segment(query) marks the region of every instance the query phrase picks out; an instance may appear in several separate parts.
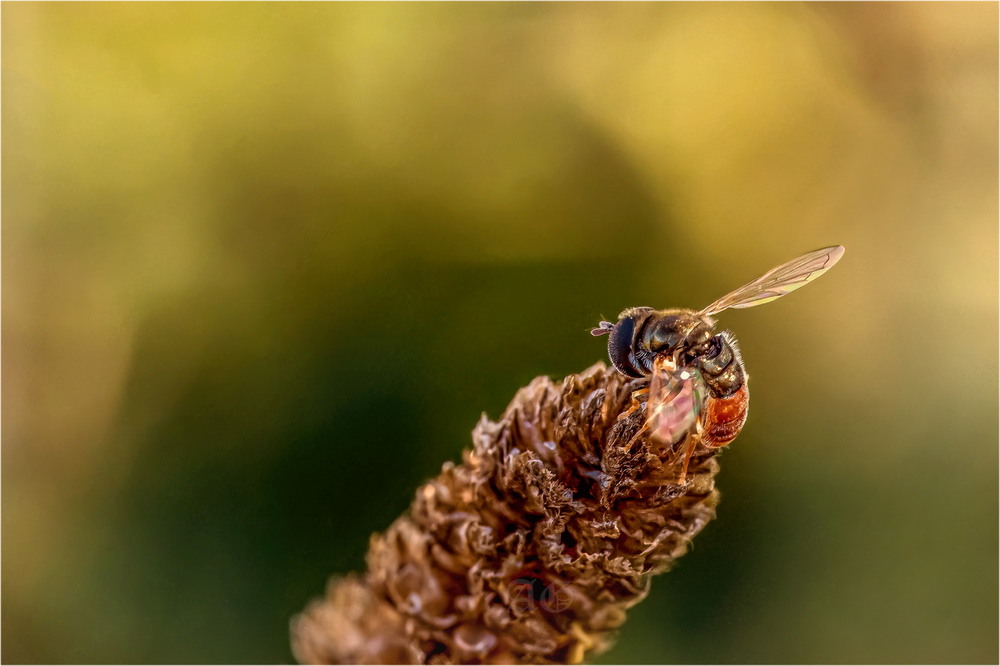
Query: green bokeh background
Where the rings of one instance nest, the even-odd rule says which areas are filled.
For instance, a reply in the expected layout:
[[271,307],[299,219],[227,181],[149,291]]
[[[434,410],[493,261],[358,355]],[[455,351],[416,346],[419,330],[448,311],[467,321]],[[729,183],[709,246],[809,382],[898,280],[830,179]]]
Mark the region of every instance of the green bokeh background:
[[997,3],[777,4],[4,4],[2,8],[3,422],[2,658],[6,662],[289,662],[287,620],[323,589],[326,576],[361,568],[368,537],[405,509],[415,488],[459,454],[481,412],[497,417],[516,390],[537,375],[582,371],[605,353],[585,329],[631,305],[699,307],[780,262],[823,245],[843,243],[848,254],[830,275],[778,304],[722,316],[741,341],[754,392],[750,423],[722,460],[720,513],[676,570],[657,579],[650,598],[635,608],[607,662],[995,662],[998,654]]

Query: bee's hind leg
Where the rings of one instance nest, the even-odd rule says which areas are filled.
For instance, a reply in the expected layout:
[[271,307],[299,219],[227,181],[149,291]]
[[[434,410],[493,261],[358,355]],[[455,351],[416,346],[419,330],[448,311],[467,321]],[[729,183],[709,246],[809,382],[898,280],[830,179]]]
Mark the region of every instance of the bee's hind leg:
[[687,480],[686,478],[691,458],[696,448],[697,444],[701,441],[703,428],[699,419],[695,425],[695,432],[688,434],[688,442],[684,452],[684,460],[681,472],[678,481],[680,485],[686,484]]

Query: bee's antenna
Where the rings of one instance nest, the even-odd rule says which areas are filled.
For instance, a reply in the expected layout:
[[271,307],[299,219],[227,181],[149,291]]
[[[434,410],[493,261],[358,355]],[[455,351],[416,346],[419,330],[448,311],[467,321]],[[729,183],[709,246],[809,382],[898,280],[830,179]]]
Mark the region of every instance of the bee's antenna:
[[592,328],[590,331],[591,335],[596,336],[607,334],[613,329],[614,325],[612,322],[606,321],[601,321],[598,327]]

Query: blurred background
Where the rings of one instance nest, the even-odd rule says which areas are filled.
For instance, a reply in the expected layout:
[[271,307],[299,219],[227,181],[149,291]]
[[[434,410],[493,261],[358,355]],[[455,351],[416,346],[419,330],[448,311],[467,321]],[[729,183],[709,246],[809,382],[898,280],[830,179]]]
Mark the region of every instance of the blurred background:
[[603,662],[958,662],[995,662],[998,652],[997,7],[996,3],[704,4],[4,4],[2,8],[3,240],[2,660],[6,662],[290,662],[287,620],[323,589],[328,575],[362,569],[368,538],[405,510],[416,487],[461,453],[481,412],[496,418],[517,389],[541,373],[561,377],[605,358],[604,342],[585,331],[629,305],[699,307],[786,259],[827,244],[846,244],[847,256],[827,277],[785,300],[720,317],[741,341],[755,394],[748,427],[722,459],[720,513],[676,570],[658,578]]

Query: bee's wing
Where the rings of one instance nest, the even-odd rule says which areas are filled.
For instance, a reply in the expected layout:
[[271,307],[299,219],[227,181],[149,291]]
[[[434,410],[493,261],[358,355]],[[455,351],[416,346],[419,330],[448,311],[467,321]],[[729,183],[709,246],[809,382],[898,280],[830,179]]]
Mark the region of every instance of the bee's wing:
[[653,436],[665,444],[672,444],[682,438],[694,425],[701,408],[702,397],[695,384],[694,368],[678,368],[664,355],[654,361],[654,370],[650,382],[647,412]]
[[733,291],[717,300],[700,312],[704,315],[712,315],[730,308],[738,309],[752,307],[770,302],[787,294],[817,278],[831,268],[844,255],[845,247],[838,245],[817,250],[801,256],[774,268],[755,280]]

